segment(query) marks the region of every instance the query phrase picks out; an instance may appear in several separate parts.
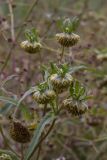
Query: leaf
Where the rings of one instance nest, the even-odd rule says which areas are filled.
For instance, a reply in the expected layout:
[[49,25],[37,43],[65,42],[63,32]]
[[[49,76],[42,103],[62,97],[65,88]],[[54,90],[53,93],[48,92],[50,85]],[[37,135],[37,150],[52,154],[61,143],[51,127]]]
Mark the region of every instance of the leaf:
[[73,82],[70,87],[70,88],[69,92],[70,90],[70,95],[73,96],[74,95],[74,91]]
[[30,88],[28,91],[27,90],[18,102],[17,105],[17,108],[25,98],[37,90],[37,87],[34,87]]
[[61,66],[61,67],[63,71],[64,75],[65,74],[69,71],[69,68],[68,63],[67,65],[66,63]]
[[69,71],[71,74],[81,69],[87,69],[87,67],[83,65],[79,65],[81,66],[75,66],[70,68]]
[[1,84],[1,88],[3,88],[6,83],[14,78],[18,76],[19,75],[10,75],[12,76],[8,76]]
[[86,100],[93,99],[95,97],[93,96],[86,96],[83,98],[79,100]]
[[50,64],[51,68],[51,74],[57,73],[58,72],[58,68],[57,65],[51,62]]
[[13,107],[15,107],[13,104],[7,103],[3,106],[1,106],[0,110],[0,114],[5,114]]
[[5,154],[7,154],[11,156],[12,160],[19,160],[19,158],[12,152],[8,150],[4,150],[0,149],[0,155]]
[[0,96],[0,101],[2,101],[10,104],[17,105],[17,101],[11,98],[9,98],[4,96]]
[[75,94],[77,95],[77,97],[80,89],[80,83],[77,81],[76,80],[74,84]]
[[22,106],[21,109],[23,116],[26,120],[30,120],[32,118],[32,114],[31,116],[30,111],[28,107],[24,105],[20,105]]
[[85,92],[86,94],[86,89],[85,88],[81,86],[80,90],[79,91],[78,97],[84,96]]
[[29,147],[27,151],[26,150],[26,154],[24,160],[29,160],[30,157],[34,150],[38,144],[39,140],[44,129],[47,124],[51,124],[49,123],[56,117],[50,116],[49,114],[47,115],[42,119],[40,123],[36,129],[34,133],[34,135],[31,142]]

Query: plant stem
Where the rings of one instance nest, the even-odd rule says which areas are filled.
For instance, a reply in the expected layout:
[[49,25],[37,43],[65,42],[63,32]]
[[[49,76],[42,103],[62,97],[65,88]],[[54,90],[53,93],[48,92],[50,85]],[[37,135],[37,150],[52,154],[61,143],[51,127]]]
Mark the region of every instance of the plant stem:
[[39,160],[41,149],[41,144],[38,149],[37,157],[36,160]]
[[11,31],[11,34],[12,42],[16,41],[15,40],[15,36],[14,25],[14,17],[12,5],[12,1],[10,0],[8,0],[8,4],[10,15],[11,25],[11,29],[10,27]]
[[62,46],[62,51],[60,55],[59,61],[59,65],[63,60],[64,54],[64,46]]
[[[13,49],[15,49],[16,46],[15,43],[13,43],[9,51],[5,61],[2,67],[1,68],[0,73],[1,75],[7,65],[11,57]],[[32,11],[37,4],[38,4],[39,0],[34,0],[34,2],[33,3],[28,11],[28,12],[23,21],[22,24],[24,24],[27,20],[32,12]],[[16,36],[15,42],[17,43],[17,41],[20,35],[23,30],[23,27],[26,25],[22,25],[22,26],[19,30],[19,31]]]
[[22,143],[21,146],[21,160],[24,160],[24,148]]
[[52,130],[56,121],[56,119],[54,119],[51,125],[46,134],[42,137],[38,143],[38,145],[36,146],[28,160],[30,160],[33,155],[38,148],[41,144],[46,138]]

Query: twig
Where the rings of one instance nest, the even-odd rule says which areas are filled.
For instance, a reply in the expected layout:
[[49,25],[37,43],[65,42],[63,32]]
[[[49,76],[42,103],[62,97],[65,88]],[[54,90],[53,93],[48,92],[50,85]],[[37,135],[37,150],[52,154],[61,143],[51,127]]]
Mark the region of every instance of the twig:
[[25,159],[24,158],[24,148],[22,143],[21,145],[21,160]]
[[59,60],[59,64],[63,61],[64,53],[64,46],[62,46],[62,50],[60,54]]
[[36,160],[39,160],[41,150],[41,146],[40,144],[38,151]]
[[[7,65],[11,57],[13,49],[17,46],[13,43],[10,49],[6,58],[5,62],[1,68],[0,73],[1,75]],[[38,4],[39,0],[34,0],[34,1],[29,10],[28,11],[27,15],[25,17],[22,24],[23,24],[26,22],[33,10],[36,5]],[[24,25],[21,26],[23,27],[20,28],[18,33],[17,33],[15,41],[17,42],[18,39],[24,27]]]
[[15,41],[15,37],[14,24],[14,17],[12,5],[12,0],[7,0],[10,14],[11,24],[11,29],[10,27],[11,31],[11,35],[12,41],[13,43]]

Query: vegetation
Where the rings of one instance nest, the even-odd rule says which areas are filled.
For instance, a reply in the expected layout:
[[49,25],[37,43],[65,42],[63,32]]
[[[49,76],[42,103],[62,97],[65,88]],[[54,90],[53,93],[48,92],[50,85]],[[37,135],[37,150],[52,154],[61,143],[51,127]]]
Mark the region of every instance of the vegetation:
[[44,1],[40,0],[22,0],[24,1],[10,0],[4,1],[0,0],[0,35],[1,39],[0,48],[0,160],[106,160],[107,158],[106,152],[107,146],[107,125],[106,121],[107,109],[107,75],[106,66],[107,56],[106,39],[107,35],[106,30],[107,25],[106,18],[107,12],[106,7],[107,3],[106,0],[79,0],[75,1],[71,0],[56,0],[52,1],[48,0]]

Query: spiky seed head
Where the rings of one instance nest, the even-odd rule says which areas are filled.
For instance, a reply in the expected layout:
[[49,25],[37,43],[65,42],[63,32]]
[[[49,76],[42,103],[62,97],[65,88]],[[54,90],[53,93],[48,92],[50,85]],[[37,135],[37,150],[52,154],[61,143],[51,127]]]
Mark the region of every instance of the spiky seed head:
[[64,77],[59,76],[61,75],[55,74],[51,75],[50,80],[52,84],[53,88],[56,92],[61,93],[62,92],[70,86],[70,83],[71,85],[73,81],[73,77],[68,73],[66,73]]
[[41,47],[42,47],[40,43],[38,42],[36,42],[32,43],[27,40],[22,42],[21,41],[20,47],[21,45],[21,48],[25,50],[27,52],[31,54],[36,54],[34,53],[40,52]]
[[13,140],[20,143],[26,143],[30,142],[31,136],[29,131],[27,127],[23,125],[20,121],[16,120],[11,120],[10,125],[10,135]]
[[11,156],[7,154],[4,153],[0,155],[0,160],[12,160]]
[[68,112],[75,116],[79,116],[85,113],[88,109],[88,107],[86,103],[75,100],[74,101],[71,97],[70,99],[67,99],[63,101],[63,106],[66,110],[67,109]]
[[58,33],[57,35],[56,33],[56,37],[57,41],[63,46],[66,47],[71,47],[77,44],[80,39],[80,36],[76,34],[72,33],[73,34],[63,33]]
[[45,92],[41,93],[40,91],[36,91],[33,95],[34,100],[38,102],[37,103],[43,104],[47,104],[48,103],[54,99],[55,99],[56,95],[54,91],[52,90],[46,90]]

